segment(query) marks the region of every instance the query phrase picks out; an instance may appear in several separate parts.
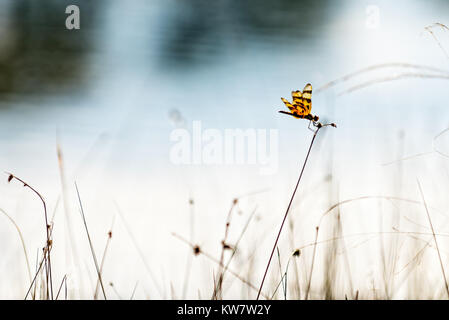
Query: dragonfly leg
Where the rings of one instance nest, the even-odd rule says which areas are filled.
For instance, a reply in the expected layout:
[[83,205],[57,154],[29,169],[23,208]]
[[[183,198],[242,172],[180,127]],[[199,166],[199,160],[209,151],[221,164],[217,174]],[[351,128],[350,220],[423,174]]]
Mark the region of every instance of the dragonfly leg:
[[312,122],[314,126],[316,126],[314,122],[311,120],[309,120],[309,122],[308,129],[312,131],[313,132],[314,132],[316,131],[312,128],[311,127]]

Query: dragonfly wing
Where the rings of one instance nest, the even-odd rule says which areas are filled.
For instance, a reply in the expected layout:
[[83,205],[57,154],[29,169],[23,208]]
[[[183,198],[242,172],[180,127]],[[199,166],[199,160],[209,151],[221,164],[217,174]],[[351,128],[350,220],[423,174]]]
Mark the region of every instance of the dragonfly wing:
[[312,86],[309,82],[304,88],[303,90],[302,97],[302,106],[304,107],[305,111],[305,115],[310,114],[312,107],[312,100],[311,102],[312,94]]
[[295,106],[289,102],[289,101],[284,98],[281,98],[281,99],[288,108],[289,110],[294,111],[296,110]]

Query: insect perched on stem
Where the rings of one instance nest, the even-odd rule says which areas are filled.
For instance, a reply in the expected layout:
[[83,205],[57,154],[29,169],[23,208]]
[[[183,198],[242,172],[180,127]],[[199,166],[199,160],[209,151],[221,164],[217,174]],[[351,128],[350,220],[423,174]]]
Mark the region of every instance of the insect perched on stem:
[[[309,129],[312,122],[315,127],[320,127],[322,126],[319,121],[318,123],[319,117],[311,114],[312,103],[311,99],[312,95],[312,86],[309,82],[304,88],[302,92],[298,90],[296,91],[292,91],[292,96],[293,100],[291,104],[286,98],[281,98],[281,99],[291,112],[281,111],[278,112],[285,114],[290,115],[296,118],[309,120]],[[329,125],[335,126],[333,123]]]

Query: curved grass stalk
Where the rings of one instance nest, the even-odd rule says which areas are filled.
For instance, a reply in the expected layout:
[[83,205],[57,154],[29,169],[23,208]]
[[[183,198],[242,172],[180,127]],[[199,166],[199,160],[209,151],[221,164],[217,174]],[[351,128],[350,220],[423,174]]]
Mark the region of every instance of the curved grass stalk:
[[314,132],[312,139],[307,152],[306,157],[301,170],[300,174],[293,192],[291,198],[285,213],[279,230],[271,252],[264,274],[260,285],[258,294],[255,300],[258,300],[264,284],[271,262],[275,251],[286,220],[295,195],[297,191],[300,182],[303,174],[314,143],[316,137],[320,129],[326,126],[331,126],[336,127],[334,123],[322,125],[321,123],[317,123],[313,122],[317,129]]
[[3,213],[14,226],[18,233],[22,246],[26,262],[28,275],[30,283],[32,281],[31,270],[26,247],[25,242],[23,236],[19,227],[12,217],[7,214],[4,210],[0,208],[0,212]]

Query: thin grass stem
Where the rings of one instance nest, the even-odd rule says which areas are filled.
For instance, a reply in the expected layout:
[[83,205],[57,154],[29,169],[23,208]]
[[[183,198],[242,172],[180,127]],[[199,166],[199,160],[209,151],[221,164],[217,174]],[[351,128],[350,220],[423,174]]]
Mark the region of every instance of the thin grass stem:
[[267,264],[265,270],[259,289],[258,296],[257,294],[256,300],[258,300],[264,284],[269,268],[275,251],[286,220],[295,195],[304,172],[308,159],[316,137],[318,133],[322,127],[320,124],[314,132],[312,139],[307,152],[306,157],[301,170],[300,174],[293,192],[289,203],[285,213],[279,230],[277,235]]
[[78,188],[76,183],[75,181],[75,186],[79,202],[80,207],[80,211],[83,221],[88,239],[88,241],[90,246],[91,252],[93,258],[97,273],[98,279],[99,280],[103,295],[105,300],[107,300],[107,299],[105,291],[103,284],[101,273],[97,260],[91,239],[90,234],[88,230],[87,223],[85,217],[83,208]]
[[449,286],[447,280],[443,263],[442,259],[437,240],[436,236],[432,222],[428,208],[424,196],[419,180],[417,180],[417,182],[419,189],[423,202],[426,212],[429,223],[432,233],[435,244],[436,249],[438,256],[442,273],[442,275],[444,279],[445,286],[448,297],[449,299]]

